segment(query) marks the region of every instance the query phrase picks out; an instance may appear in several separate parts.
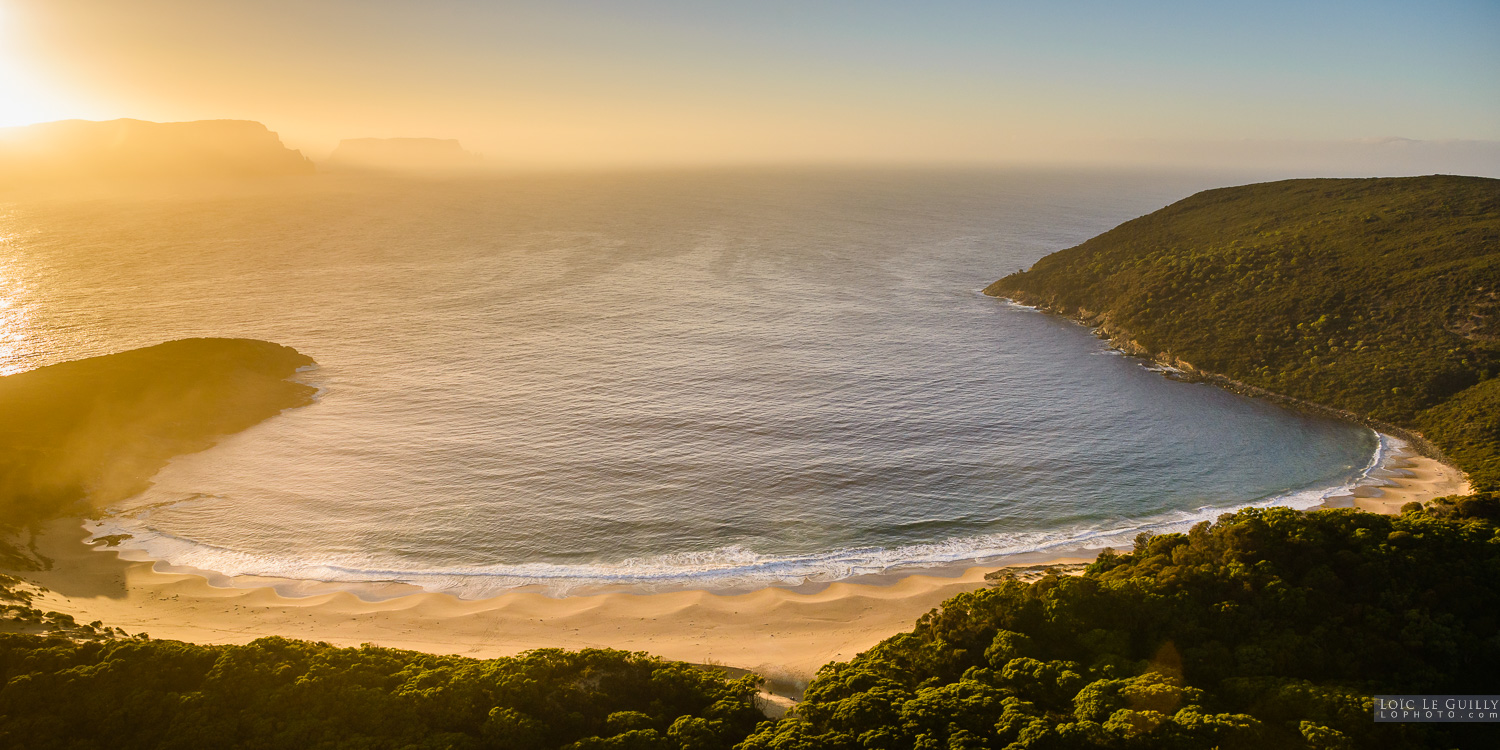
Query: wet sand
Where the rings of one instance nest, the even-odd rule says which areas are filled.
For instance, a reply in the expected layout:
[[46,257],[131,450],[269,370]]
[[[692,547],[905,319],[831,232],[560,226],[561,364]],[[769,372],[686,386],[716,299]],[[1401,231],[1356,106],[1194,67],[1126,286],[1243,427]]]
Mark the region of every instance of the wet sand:
[[[1002,567],[997,565],[883,577],[795,589],[771,587],[740,594],[697,591],[649,593],[614,592],[556,598],[530,592],[515,592],[481,600],[461,600],[448,594],[387,592],[376,602],[349,592],[302,587],[309,595],[285,596],[265,580],[266,585],[216,585],[203,575],[172,570],[165,564],[123,559],[118,551],[87,545],[88,534],[76,518],[51,523],[38,538],[39,551],[54,561],[52,570],[18,574],[48,589],[36,602],[37,608],[68,613],[81,622],[94,621],[159,638],[205,643],[244,643],[269,634],[349,646],[364,644],[490,658],[545,647],[569,648],[605,647],[649,652],[670,659],[748,669],[784,684],[805,683],[825,662],[847,659],[897,633],[910,630],[919,617],[955,594],[985,586],[984,575]],[[1430,459],[1408,454],[1394,456],[1383,470],[1388,487],[1361,488],[1355,495],[1331,499],[1329,504],[1395,514],[1406,503],[1468,492],[1463,473]],[[1033,555],[1015,567],[1086,562],[1088,557],[1039,558]]]
[[1402,506],[1412,502],[1427,502],[1434,498],[1452,495],[1466,495],[1472,492],[1468,480],[1461,471],[1433,459],[1414,454],[1407,449],[1401,448],[1386,460],[1381,467],[1372,473],[1372,477],[1383,481],[1386,486],[1364,486],[1355,488],[1352,494],[1331,497],[1324,503],[1324,507],[1355,507],[1371,512],[1392,515],[1399,514]]
[[[828,661],[847,659],[898,632],[909,630],[920,616],[955,594],[984,586],[983,576],[997,567],[972,567],[957,577],[906,575],[889,584],[835,582],[813,593],[773,587],[729,596],[700,590],[648,594],[618,593],[553,598],[536,593],[509,593],[482,600],[461,600],[447,594],[419,593],[371,602],[344,591],[289,598],[268,587],[217,587],[198,574],[157,572],[152,562],[123,560],[114,550],[91,548],[77,519],[53,522],[38,539],[39,551],[55,561],[53,570],[22,575],[49,589],[34,606],[69,613],[82,623],[98,620],[133,634],[203,643],[243,643],[271,634],[349,646],[364,644],[489,658],[545,647],[569,648],[605,647],[648,652],[672,659],[745,668],[782,681],[803,682]],[[1057,562],[1083,562],[1083,558],[1060,558]]]

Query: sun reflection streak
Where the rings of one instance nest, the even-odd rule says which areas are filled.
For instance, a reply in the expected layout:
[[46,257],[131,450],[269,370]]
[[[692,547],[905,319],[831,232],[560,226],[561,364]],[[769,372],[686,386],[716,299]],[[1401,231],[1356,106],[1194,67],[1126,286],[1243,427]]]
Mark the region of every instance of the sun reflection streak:
[[11,221],[11,216],[0,216],[0,375],[8,375],[29,369],[26,344],[31,326],[28,306],[23,303],[26,290],[18,264],[17,235],[6,226]]

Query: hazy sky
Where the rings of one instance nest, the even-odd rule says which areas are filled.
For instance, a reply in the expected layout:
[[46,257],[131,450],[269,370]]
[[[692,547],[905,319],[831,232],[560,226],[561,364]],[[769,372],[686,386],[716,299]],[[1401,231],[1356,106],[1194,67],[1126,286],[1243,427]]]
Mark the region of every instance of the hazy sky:
[[0,126],[64,118],[178,120],[230,118],[259,120],[317,159],[344,137],[450,136],[495,160],[520,164],[669,163],[798,161],[985,162],[1119,159],[1196,149],[1204,154],[1245,142],[1320,142],[1388,138],[1500,141],[1500,2],[999,2],[755,2],[386,0],[0,0]]

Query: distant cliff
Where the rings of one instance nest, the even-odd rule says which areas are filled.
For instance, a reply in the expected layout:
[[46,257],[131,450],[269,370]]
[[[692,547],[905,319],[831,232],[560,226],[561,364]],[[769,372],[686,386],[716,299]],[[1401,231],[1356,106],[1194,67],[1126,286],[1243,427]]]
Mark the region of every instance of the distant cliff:
[[984,291],[1083,320],[1126,350],[1207,375],[1227,376],[1239,383],[1419,432],[1471,476],[1476,490],[1500,490],[1500,180],[1471,177],[1433,176],[1407,178],[1294,180],[1205,191],[1038,261],[1031,269],[999,279]]
[[313,174],[314,164],[298,151],[286,148],[275,133],[255,121],[221,120],[163,123],[121,119],[103,122],[71,120],[0,129],[0,184],[39,181],[49,182],[88,179],[212,177],[240,177]]
[[[0,378],[0,532],[21,530],[46,520],[117,501],[144,489],[151,476],[174,456],[207,449],[221,437],[242,430],[290,408],[310,403],[314,388],[287,379],[313,360],[289,347],[250,339],[186,339],[119,353],[60,363]],[[17,554],[0,537],[0,557]]]
[[473,168],[478,165],[480,157],[463,149],[459,141],[451,139],[419,138],[359,138],[343,140],[328,159],[327,166],[331,169],[402,171],[437,171]]

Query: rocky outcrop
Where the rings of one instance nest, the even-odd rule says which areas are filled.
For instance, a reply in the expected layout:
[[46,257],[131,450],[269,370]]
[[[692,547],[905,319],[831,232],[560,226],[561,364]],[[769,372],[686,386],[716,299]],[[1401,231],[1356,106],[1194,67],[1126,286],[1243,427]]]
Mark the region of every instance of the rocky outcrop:
[[1097,337],[1108,340],[1111,347],[1126,355],[1148,360],[1161,368],[1164,376],[1177,380],[1207,383],[1240,395],[1265,400],[1288,408],[1352,422],[1401,439],[1422,455],[1451,465],[1452,461],[1440,448],[1419,432],[1375,419],[1359,413],[1289,396],[1242,382],[1221,374],[1203,370],[1168,351],[1154,351],[1144,346],[1127,330],[1114,323],[1108,314],[1081,308],[1064,308],[1036,295],[1012,290],[1004,295],[992,295],[1051,314],[1067,318],[1091,328]]

